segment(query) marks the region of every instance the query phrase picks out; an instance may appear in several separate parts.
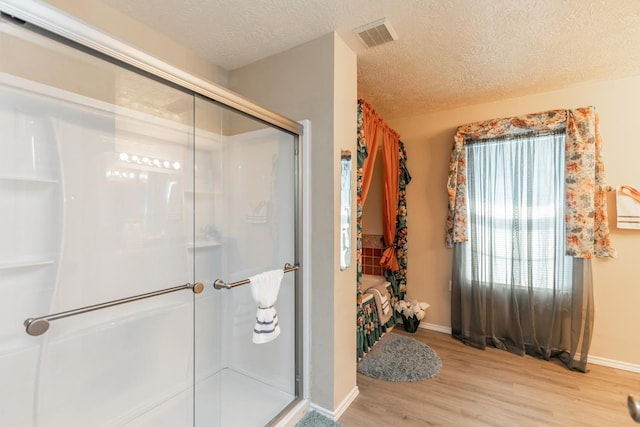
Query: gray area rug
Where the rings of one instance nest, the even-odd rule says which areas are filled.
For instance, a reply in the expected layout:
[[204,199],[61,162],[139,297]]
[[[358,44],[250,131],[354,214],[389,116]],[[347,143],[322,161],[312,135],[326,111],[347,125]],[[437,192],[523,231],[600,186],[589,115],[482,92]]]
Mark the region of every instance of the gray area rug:
[[315,411],[310,411],[304,416],[300,422],[296,424],[296,427],[340,427],[339,424],[326,417]]
[[431,348],[415,339],[388,332],[358,364],[358,372],[367,376],[393,382],[408,382],[419,381],[431,378],[438,374],[442,366],[441,358]]

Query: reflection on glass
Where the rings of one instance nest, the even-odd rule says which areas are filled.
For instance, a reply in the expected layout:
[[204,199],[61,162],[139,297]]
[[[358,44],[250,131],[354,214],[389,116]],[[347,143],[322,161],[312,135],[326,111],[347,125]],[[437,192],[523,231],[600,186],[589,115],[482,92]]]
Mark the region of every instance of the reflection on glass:
[[[259,273],[283,266],[288,260],[295,259],[295,184],[294,174],[296,141],[293,136],[205,99],[195,98],[195,148],[193,159],[185,159],[184,170],[193,173],[194,184],[185,195],[186,218],[195,234],[196,244],[191,253],[196,277],[211,282],[217,278],[230,282],[242,280]],[[195,337],[195,426],[201,427],[266,425],[296,397],[295,344],[295,275],[287,274],[283,279],[275,306],[277,310],[281,332],[278,338],[266,344],[255,344],[252,340],[256,309],[250,286],[240,286],[228,291],[205,292],[196,302]],[[247,413],[247,406],[256,409]]]
[[343,150],[341,154],[341,221],[340,244],[340,265],[342,271],[351,266],[351,182],[351,171],[352,167],[351,156],[351,152]]
[[160,296],[67,319],[50,328],[44,340],[34,340],[20,327],[25,318],[68,310],[192,282],[235,281],[295,261],[296,151],[297,137],[203,98],[176,88],[14,26],[0,25],[0,207],[0,376],[2,380],[0,426],[29,425],[243,426],[266,425],[298,396],[296,364],[296,295],[295,274],[285,276],[276,303],[282,333],[277,339],[258,348],[251,340],[256,309],[249,285],[225,292],[210,289],[197,296],[187,292]]

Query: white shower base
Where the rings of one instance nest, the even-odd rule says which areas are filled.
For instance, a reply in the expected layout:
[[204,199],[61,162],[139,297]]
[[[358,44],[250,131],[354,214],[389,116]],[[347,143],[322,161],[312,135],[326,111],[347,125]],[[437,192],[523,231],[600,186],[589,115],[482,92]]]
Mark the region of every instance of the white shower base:
[[[219,427],[247,427],[264,426],[294,400],[294,396],[273,387],[230,369],[223,369],[214,375],[199,382],[196,386],[195,413],[196,419],[195,426]],[[183,425],[193,411],[193,392],[189,390],[177,395],[125,425],[132,427],[178,427]]]

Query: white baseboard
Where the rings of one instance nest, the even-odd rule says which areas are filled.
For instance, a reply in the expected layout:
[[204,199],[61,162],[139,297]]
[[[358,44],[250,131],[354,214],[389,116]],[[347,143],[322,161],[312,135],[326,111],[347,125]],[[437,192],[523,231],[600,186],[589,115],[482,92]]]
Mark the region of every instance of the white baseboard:
[[[614,360],[596,356],[591,356],[591,354],[588,358],[588,363],[609,367],[617,369],[636,373],[640,373],[640,365],[621,361]],[[450,335],[452,331],[450,327],[427,323],[420,323],[419,327],[425,329],[445,333]]]
[[334,412],[318,405],[311,403],[311,408],[319,413],[332,420],[337,421],[338,419],[346,410],[359,394],[359,390],[356,385],[347,396],[343,400],[338,406]]
[[431,330],[447,334],[451,335],[452,331],[451,327],[449,327],[428,323],[420,323],[419,327],[424,329]]
[[636,373],[640,373],[640,365],[626,362],[618,361],[601,357],[589,355],[588,358],[588,363],[592,364],[599,365],[632,372]]

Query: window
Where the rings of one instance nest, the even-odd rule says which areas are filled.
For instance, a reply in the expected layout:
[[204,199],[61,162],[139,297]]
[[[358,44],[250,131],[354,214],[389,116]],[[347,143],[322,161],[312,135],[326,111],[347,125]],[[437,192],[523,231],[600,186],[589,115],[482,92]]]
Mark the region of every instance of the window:
[[571,258],[565,255],[564,188],[565,178],[564,143],[565,137],[563,133],[539,134],[524,136],[474,141],[466,144],[467,166],[468,231],[469,235],[467,274],[475,283],[553,289],[570,289],[571,277]]
[[446,242],[453,250],[451,298],[451,319],[452,335],[466,343],[481,348],[491,345],[519,354],[527,354],[546,359],[557,357],[570,367],[585,372],[593,327],[593,285],[591,269],[591,256],[607,257],[615,255],[609,236],[606,201],[602,189],[604,167],[600,152],[601,139],[598,133],[598,119],[593,106],[569,110],[555,110],[509,118],[488,120],[460,126],[455,134],[447,184],[449,202]]

